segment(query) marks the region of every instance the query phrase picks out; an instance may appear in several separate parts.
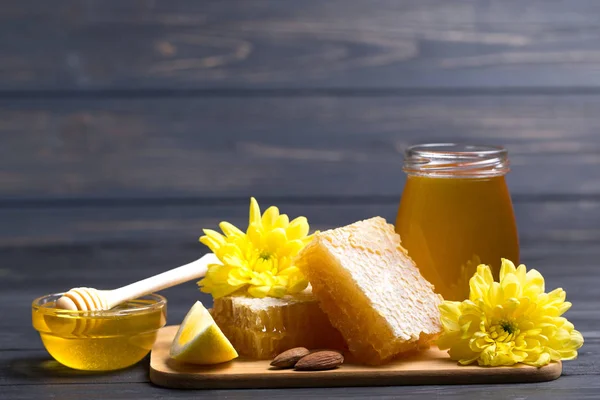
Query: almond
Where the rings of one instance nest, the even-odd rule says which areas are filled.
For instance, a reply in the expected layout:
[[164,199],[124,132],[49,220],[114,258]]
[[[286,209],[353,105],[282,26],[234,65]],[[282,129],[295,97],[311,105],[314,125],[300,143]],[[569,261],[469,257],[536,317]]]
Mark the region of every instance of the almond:
[[298,360],[299,360],[310,353],[310,351],[303,347],[297,347],[285,351],[274,358],[270,365],[279,368],[289,368],[294,367]]
[[316,351],[301,358],[295,365],[295,370],[306,371],[316,371],[334,369],[343,363],[344,359],[343,355],[340,352],[325,350],[323,351]]

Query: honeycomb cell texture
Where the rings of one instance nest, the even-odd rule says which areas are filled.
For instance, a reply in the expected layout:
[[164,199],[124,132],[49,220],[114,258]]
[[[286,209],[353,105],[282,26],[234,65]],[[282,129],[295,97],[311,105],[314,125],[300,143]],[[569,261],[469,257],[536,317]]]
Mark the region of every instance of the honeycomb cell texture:
[[340,228],[321,232],[303,249],[296,264],[303,272],[311,283],[313,292],[332,324],[342,334],[353,356],[358,362],[374,365],[383,364],[402,353],[424,347],[442,331],[438,306],[443,299],[433,291],[433,286],[423,278],[404,248],[392,225],[387,224],[383,218],[375,217]]
[[346,347],[342,337],[338,331],[332,327],[325,313],[319,308],[317,300],[309,289],[294,295],[287,295],[282,298],[256,298],[241,296],[231,296],[215,299],[211,312],[216,322],[223,332],[231,342],[240,355],[257,359],[269,359],[290,348],[302,346],[310,349],[323,348],[330,348],[342,350]]

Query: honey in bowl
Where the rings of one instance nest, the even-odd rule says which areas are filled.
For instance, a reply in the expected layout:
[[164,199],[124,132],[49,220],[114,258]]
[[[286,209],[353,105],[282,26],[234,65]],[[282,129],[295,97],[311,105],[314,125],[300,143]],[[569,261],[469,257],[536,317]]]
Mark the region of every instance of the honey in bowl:
[[32,303],[32,322],[34,327],[40,334],[43,344],[52,357],[62,364],[75,369],[93,371],[104,371],[120,369],[135,364],[148,354],[155,342],[158,330],[166,324],[166,299],[159,295],[153,294],[129,301],[108,311],[75,311],[56,309],[55,302],[62,294],[40,297]]
[[490,265],[495,278],[498,278],[501,258],[507,258],[519,263],[519,248],[517,230],[511,199],[504,177],[508,170],[508,158],[505,148],[493,146],[473,146],[450,144],[415,145],[407,150],[404,169],[408,176],[399,207],[396,223],[396,230],[400,235],[402,243],[425,277],[446,300],[463,300],[468,297],[470,278],[481,263]]

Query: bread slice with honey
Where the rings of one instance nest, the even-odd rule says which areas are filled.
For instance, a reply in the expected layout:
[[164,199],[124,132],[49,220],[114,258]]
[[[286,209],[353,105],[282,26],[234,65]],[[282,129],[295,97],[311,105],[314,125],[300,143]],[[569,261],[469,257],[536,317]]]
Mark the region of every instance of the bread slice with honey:
[[308,278],[321,307],[335,328],[339,330],[356,360],[363,363],[375,365],[384,363],[401,353],[415,349],[434,339],[442,331],[438,306],[443,298],[434,293],[432,285],[424,279],[405,249],[401,245],[400,237],[382,217],[376,217],[343,227],[318,233],[299,255],[296,264]]

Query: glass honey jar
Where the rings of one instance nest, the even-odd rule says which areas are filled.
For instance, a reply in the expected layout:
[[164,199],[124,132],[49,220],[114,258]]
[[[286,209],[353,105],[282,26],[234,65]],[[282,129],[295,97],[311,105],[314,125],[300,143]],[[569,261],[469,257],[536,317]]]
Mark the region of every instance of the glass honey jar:
[[446,300],[464,300],[469,295],[469,280],[480,263],[489,264],[497,280],[502,257],[519,264],[519,247],[517,229],[511,198],[505,179],[509,166],[507,150],[499,146],[480,146],[445,143],[418,145],[408,148],[405,153],[404,168],[407,178],[399,206],[395,227],[401,238],[403,245],[424,276]]

